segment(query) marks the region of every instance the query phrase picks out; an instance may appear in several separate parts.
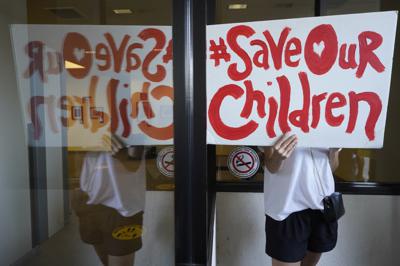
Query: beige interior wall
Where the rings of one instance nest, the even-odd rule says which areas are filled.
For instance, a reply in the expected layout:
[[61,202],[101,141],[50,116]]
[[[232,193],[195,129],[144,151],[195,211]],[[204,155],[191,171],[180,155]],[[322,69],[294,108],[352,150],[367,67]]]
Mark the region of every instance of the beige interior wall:
[[10,37],[9,25],[13,23],[26,23],[26,4],[24,0],[14,0],[11,6],[8,1],[0,1],[0,57],[1,61],[0,72],[0,122],[1,126],[0,141],[0,213],[1,217],[0,222],[0,265],[8,265],[13,262],[26,253],[31,249],[31,220],[30,205],[28,153],[24,135],[24,123],[22,119],[22,112],[19,100],[12,54],[12,47]]

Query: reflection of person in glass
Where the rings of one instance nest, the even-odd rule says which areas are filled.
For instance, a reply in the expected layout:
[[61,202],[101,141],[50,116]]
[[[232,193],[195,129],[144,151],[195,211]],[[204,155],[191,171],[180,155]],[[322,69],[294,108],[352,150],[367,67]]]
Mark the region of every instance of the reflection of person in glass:
[[141,236],[143,231],[142,226],[143,214],[145,199],[145,169],[144,146],[127,147],[115,136],[104,136],[103,140],[107,146],[111,148],[111,152],[88,152],[85,156],[81,172],[80,183],[81,190],[77,192],[74,198],[73,205],[79,219],[80,234],[83,241],[94,246],[96,252],[103,264],[108,266],[119,265],[133,265],[135,252],[141,248],[142,244]]
[[272,259],[272,266],[295,265],[309,266],[317,265],[322,253],[332,250],[336,246],[337,238],[337,221],[331,222],[326,222],[322,214],[323,206],[323,197],[331,195],[334,191],[334,181],[332,172],[338,165],[338,159],[339,149],[305,148],[296,147],[298,140],[296,135],[284,134],[272,147],[265,147],[265,173],[264,190],[266,221],[266,252]]

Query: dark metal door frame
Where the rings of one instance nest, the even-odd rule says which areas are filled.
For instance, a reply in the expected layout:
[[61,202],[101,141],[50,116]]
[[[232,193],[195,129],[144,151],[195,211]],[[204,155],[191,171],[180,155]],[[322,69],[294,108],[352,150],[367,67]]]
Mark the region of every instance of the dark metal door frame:
[[212,257],[212,250],[215,192],[215,147],[206,145],[206,33],[207,11],[213,15],[214,1],[192,0],[173,0],[173,48],[174,58],[173,62],[174,94],[174,134],[175,156],[175,265],[210,265]]

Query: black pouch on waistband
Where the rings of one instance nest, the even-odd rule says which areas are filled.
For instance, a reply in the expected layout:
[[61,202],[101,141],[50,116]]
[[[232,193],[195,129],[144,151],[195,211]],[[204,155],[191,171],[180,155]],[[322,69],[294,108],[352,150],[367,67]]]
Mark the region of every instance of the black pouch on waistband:
[[339,219],[340,218],[345,214],[345,210],[343,201],[342,194],[338,192],[333,192],[330,196],[326,196],[323,200],[324,210],[322,211],[324,218],[326,222],[332,222]]

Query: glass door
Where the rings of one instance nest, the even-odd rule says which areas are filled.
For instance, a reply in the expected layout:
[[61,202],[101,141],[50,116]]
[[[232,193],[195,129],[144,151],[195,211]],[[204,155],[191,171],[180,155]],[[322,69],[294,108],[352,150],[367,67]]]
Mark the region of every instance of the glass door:
[[18,1],[0,3],[1,35],[0,51],[3,63],[0,69],[1,91],[1,151],[0,162],[2,186],[0,208],[5,218],[0,223],[0,233],[3,240],[0,246],[0,265],[175,265],[174,191],[175,187],[174,171],[175,165],[174,142],[172,26],[172,1],[106,1]]

